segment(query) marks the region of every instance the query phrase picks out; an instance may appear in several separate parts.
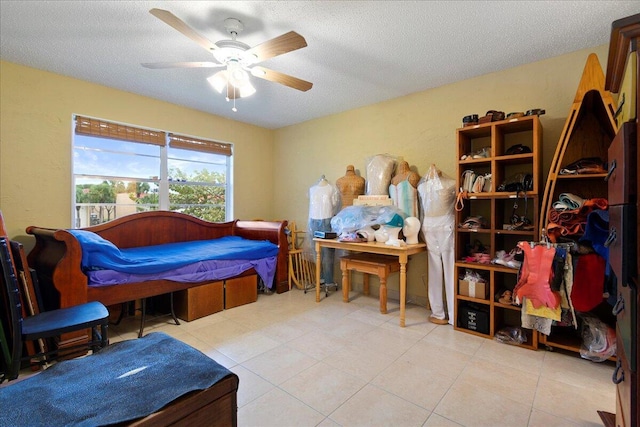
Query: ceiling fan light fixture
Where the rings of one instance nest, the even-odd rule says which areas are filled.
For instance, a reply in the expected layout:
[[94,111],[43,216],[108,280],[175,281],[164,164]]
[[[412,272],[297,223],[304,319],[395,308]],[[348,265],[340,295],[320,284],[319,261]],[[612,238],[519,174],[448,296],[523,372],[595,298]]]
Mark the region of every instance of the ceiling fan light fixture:
[[228,74],[227,70],[222,70],[211,76],[207,80],[212,87],[219,93],[223,93],[228,81]]
[[255,87],[248,81],[243,85],[243,86],[239,87],[240,93],[240,97],[243,98],[253,95],[256,91]]

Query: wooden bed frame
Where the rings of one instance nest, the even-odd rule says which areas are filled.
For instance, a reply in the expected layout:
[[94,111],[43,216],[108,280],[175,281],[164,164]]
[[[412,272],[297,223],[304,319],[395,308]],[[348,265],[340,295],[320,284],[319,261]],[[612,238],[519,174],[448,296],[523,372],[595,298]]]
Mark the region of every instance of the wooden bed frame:
[[[160,295],[201,285],[209,282],[186,283],[164,280],[96,287],[88,286],[88,278],[81,270],[82,249],[75,237],[66,230],[45,228],[30,226],[25,231],[35,237],[36,245],[28,256],[29,265],[37,271],[39,281],[44,295],[46,309],[71,306],[90,301],[99,301],[108,306],[138,299]],[[128,248],[188,241],[212,239],[233,235],[256,240],[268,240],[279,246],[275,283],[275,291],[279,294],[288,290],[287,278],[288,244],[285,228],[288,222],[250,221],[237,220],[221,223],[212,223],[181,213],[166,211],[151,211],[132,214],[100,225],[89,227],[82,229],[94,232],[120,248]],[[255,269],[244,272],[241,276],[255,274]]]

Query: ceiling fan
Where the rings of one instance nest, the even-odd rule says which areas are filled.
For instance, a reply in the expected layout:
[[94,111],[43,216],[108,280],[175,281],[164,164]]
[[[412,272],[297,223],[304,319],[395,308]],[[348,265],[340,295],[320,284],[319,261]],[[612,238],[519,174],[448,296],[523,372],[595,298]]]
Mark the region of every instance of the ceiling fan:
[[173,62],[141,63],[144,67],[153,69],[172,68],[211,68],[224,67],[225,69],[218,72],[207,79],[212,86],[220,93],[226,90],[227,100],[245,97],[255,93],[255,89],[251,83],[249,74],[269,81],[278,83],[302,91],[307,91],[314,85],[310,82],[279,72],[255,65],[266,60],[307,46],[306,40],[296,32],[292,31],[252,47],[235,39],[244,28],[242,22],[234,18],[227,18],[224,22],[225,28],[232,38],[213,43],[198,33],[183,21],[168,11],[154,8],[150,13],[197,43],[212,54],[216,62]]

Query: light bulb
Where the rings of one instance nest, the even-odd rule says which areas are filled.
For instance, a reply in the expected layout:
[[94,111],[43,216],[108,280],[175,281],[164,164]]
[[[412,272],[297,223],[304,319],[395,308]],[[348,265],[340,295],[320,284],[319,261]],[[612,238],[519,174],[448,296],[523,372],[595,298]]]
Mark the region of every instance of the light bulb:
[[234,106],[232,109],[233,112],[237,112],[237,108]]

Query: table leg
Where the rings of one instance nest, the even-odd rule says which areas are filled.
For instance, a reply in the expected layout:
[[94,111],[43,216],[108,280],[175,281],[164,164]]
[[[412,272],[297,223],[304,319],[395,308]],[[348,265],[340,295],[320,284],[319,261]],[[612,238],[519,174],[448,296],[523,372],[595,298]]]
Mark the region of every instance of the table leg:
[[363,273],[363,293],[365,296],[369,296],[370,292],[369,279],[369,274],[367,273]]
[[345,266],[342,270],[342,275],[343,297],[343,302],[349,303],[350,282],[350,272]]
[[380,295],[379,299],[380,311],[381,314],[387,314],[387,291],[386,278],[384,274],[380,274],[382,275],[379,275],[380,281],[380,287],[379,291]]
[[320,302],[320,293],[321,285],[320,287],[321,273],[321,250],[320,243],[316,242],[316,278],[316,302]]
[[407,282],[406,273],[406,266],[408,259],[407,255],[405,254],[399,256],[400,272],[399,271],[400,277],[400,326],[405,327],[406,289],[406,280]]

